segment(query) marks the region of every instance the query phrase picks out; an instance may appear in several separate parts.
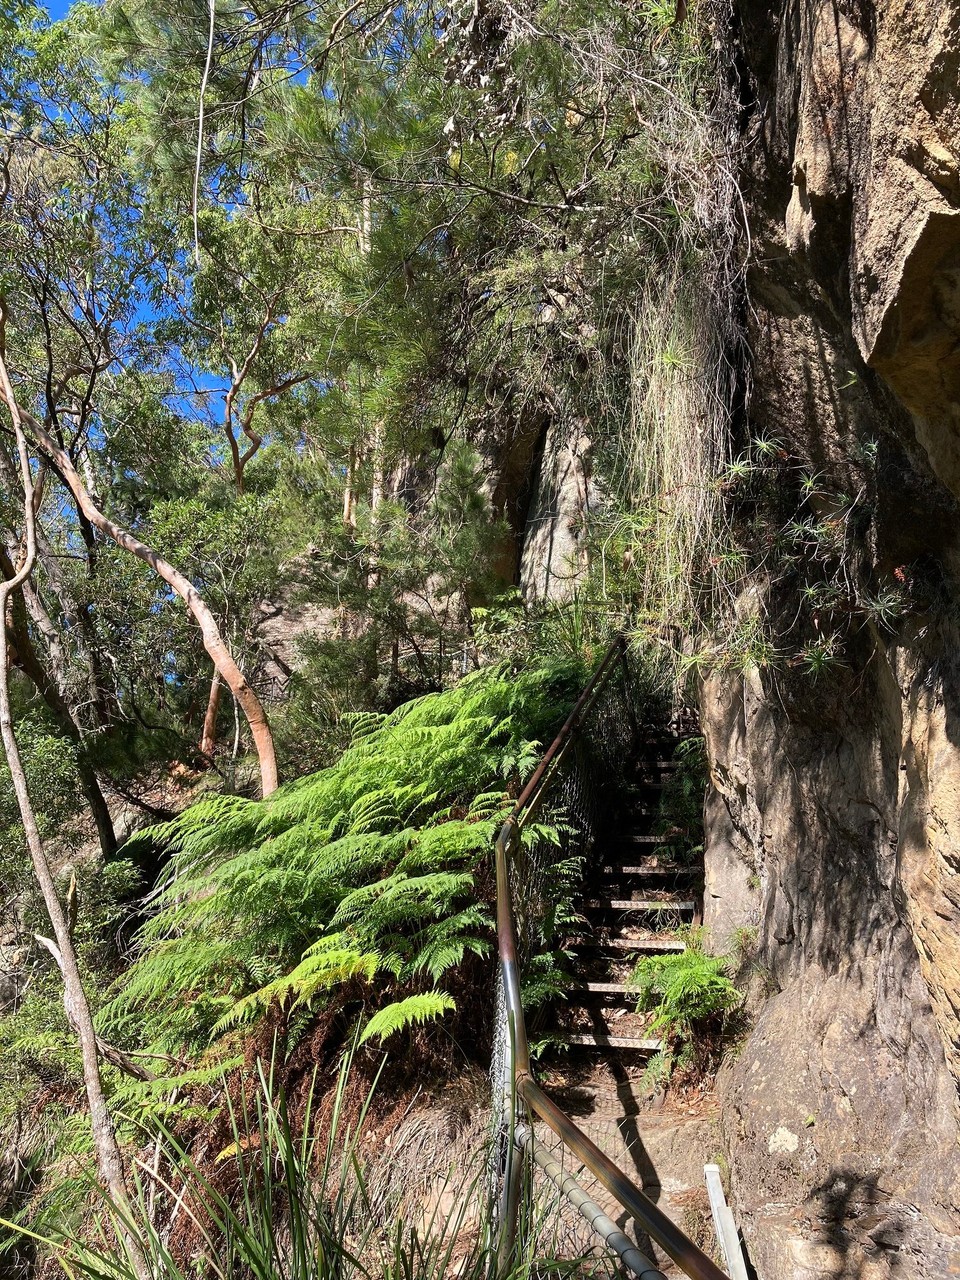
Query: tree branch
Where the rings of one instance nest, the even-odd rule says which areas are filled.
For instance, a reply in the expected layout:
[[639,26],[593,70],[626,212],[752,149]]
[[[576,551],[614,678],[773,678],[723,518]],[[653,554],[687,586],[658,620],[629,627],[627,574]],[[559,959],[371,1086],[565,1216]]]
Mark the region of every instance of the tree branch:
[[[8,651],[4,642],[0,673],[0,733],[34,871],[53,928],[57,958],[63,976],[65,1005],[80,1042],[85,1083],[98,1170],[105,1191],[121,1211],[126,1248],[139,1280],[151,1280],[151,1274],[141,1242],[130,1234],[131,1215],[122,1162],[113,1121],[103,1089],[100,1071],[100,1056],[90,1008],[80,975],[76,953],[39,830],[14,729],[10,700]],[[36,530],[33,477],[22,417],[14,396],[6,365],[4,337],[6,311],[0,299],[0,392],[10,412],[16,439],[22,489],[25,526],[25,545],[22,561],[12,578],[0,583],[0,618],[5,618],[8,599],[29,578],[36,556]]]

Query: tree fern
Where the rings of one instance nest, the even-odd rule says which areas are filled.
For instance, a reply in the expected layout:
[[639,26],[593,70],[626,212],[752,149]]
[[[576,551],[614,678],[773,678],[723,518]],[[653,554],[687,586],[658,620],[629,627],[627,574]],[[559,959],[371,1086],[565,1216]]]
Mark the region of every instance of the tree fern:
[[[108,1035],[145,1037],[163,1051],[203,1050],[211,1040],[257,1021],[272,1003],[303,1010],[343,981],[377,981],[379,999],[420,1001],[409,1008],[443,1013],[452,998],[439,992],[408,994],[428,976],[434,983],[468,956],[488,952],[493,935],[488,905],[477,901],[476,873],[487,861],[493,837],[511,802],[498,780],[519,781],[533,766],[545,740],[562,720],[581,678],[579,669],[552,664],[516,674],[503,665],[473,673],[452,690],[416,698],[389,715],[350,717],[351,744],[333,766],[290,783],[264,802],[224,796],[206,797],[178,818],[137,837],[169,848],[172,857],[152,899],[153,913],[138,934],[138,955],[100,1017]],[[545,827],[537,838],[557,838]]]

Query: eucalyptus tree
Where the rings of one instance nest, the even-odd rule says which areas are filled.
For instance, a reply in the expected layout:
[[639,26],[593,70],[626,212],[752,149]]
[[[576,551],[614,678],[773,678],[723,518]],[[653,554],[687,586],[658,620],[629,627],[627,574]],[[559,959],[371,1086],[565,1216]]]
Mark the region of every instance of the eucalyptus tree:
[[[54,939],[36,936],[54,958],[63,978],[65,1012],[80,1044],[93,1143],[99,1175],[105,1192],[117,1207],[128,1257],[139,1280],[150,1280],[151,1273],[140,1241],[132,1228],[128,1194],[116,1131],[101,1079],[100,1048],[80,970],[69,916],[58,895],[50,857],[44,844],[21,757],[11,709],[8,663],[5,652],[0,665],[0,735],[34,872],[52,927]],[[33,572],[37,547],[36,535],[37,513],[34,501],[36,489],[24,424],[5,362],[6,312],[0,307],[0,394],[10,412],[23,499],[22,552],[14,572],[0,583],[0,616],[6,617],[8,602]]]
[[85,35],[94,12],[80,8],[63,24],[29,27],[33,45],[21,59],[19,83],[10,83],[5,134],[7,186],[2,214],[8,261],[0,286],[10,316],[6,356],[21,417],[41,460],[37,512],[45,529],[39,542],[44,591],[63,594],[54,610],[88,656],[92,685],[90,703],[100,727],[125,714],[129,690],[107,687],[104,638],[93,621],[94,606],[71,598],[80,594],[53,562],[78,557],[89,580],[97,574],[105,537],[149,566],[164,584],[153,608],[164,609],[170,591],[182,599],[197,622],[205,649],[245,713],[260,761],[263,789],[268,793],[278,782],[270,727],[260,701],[239,668],[199,587],[148,543],[143,497],[149,487],[138,454],[145,415],[130,413],[130,380],[155,384],[165,371],[150,361],[149,318],[161,298],[164,278],[177,254],[176,232],[152,202],[147,186],[130,161],[138,120],[90,63]]

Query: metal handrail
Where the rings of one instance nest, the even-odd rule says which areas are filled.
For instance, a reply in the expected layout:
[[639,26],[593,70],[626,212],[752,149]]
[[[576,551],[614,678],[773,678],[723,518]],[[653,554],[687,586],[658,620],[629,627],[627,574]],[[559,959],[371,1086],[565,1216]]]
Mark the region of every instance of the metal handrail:
[[539,1140],[529,1126],[519,1125],[516,1131],[517,1145],[526,1151],[561,1192],[578,1210],[612,1251],[617,1253],[624,1267],[640,1280],[666,1280],[662,1272],[636,1246],[587,1194]]
[[627,673],[625,637],[618,635],[522,792],[496,838],[495,849],[497,892],[497,931],[510,1057],[508,1112],[510,1128],[500,1216],[498,1275],[505,1278],[512,1264],[519,1201],[520,1163],[515,1157],[518,1102],[541,1119],[691,1280],[728,1280],[721,1269],[686,1236],[667,1215],[642,1192],[540,1088],[532,1072],[521,993],[515,916],[509,874],[510,859],[519,842],[524,827],[537,811],[584,718],[608,682],[619,660]]

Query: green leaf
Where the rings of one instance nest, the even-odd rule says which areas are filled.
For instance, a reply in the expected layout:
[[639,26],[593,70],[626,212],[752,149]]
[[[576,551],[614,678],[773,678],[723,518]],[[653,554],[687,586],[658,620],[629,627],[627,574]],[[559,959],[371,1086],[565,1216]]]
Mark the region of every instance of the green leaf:
[[374,1037],[384,1040],[406,1027],[425,1023],[434,1020],[446,1012],[456,1008],[455,1001],[446,993],[435,991],[412,996],[392,1004],[379,1011],[370,1019],[361,1035],[359,1043],[363,1043]]

